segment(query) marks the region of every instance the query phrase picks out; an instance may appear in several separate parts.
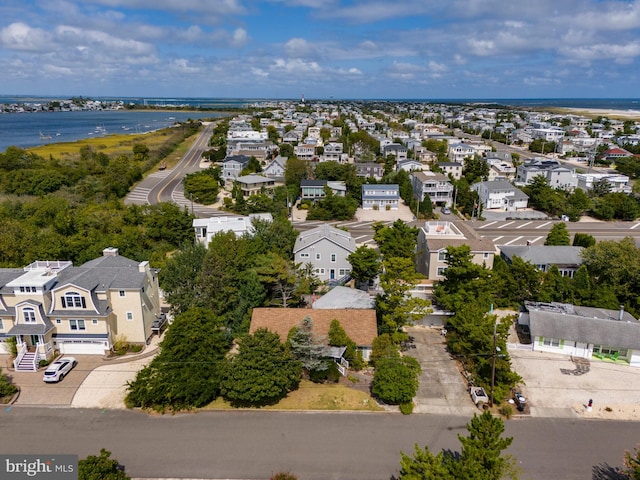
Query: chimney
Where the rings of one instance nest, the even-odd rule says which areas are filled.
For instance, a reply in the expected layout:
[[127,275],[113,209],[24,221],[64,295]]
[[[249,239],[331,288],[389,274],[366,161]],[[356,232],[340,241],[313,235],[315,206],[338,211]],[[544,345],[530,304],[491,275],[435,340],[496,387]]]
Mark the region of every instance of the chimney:
[[145,273],[149,271],[149,262],[147,261],[142,261],[144,262],[140,262],[138,266],[138,269],[140,273]]
[[620,307],[618,319],[620,321],[622,321],[624,312],[624,305],[620,305]]
[[118,248],[112,247],[108,247],[103,250],[103,256],[118,256]]

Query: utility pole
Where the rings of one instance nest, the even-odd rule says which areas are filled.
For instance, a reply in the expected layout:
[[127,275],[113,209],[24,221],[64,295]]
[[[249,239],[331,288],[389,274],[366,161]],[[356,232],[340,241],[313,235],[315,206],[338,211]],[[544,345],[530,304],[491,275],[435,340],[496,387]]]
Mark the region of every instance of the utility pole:
[[[497,352],[497,315],[494,323],[493,338],[493,353],[492,370],[491,385],[490,398],[490,402],[489,404],[491,408],[494,403],[494,394],[495,376],[495,372]],[[491,305],[490,314],[491,314],[493,310],[493,304]]]

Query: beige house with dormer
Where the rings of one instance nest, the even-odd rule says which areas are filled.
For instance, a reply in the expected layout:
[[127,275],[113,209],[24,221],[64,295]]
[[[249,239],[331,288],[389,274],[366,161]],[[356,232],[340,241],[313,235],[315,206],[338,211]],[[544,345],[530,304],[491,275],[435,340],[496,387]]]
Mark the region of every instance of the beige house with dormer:
[[138,262],[119,256],[117,248],[108,248],[103,251],[103,256],[76,267],[69,261],[37,261],[21,269],[0,269],[0,353],[9,353],[8,338],[15,337],[18,349],[18,356],[13,363],[16,370],[36,370],[40,359],[49,360],[55,356],[55,352],[62,354],[106,354],[117,340],[140,344],[146,343],[152,335],[152,323],[160,314],[160,303],[157,271],[150,268],[148,261]]

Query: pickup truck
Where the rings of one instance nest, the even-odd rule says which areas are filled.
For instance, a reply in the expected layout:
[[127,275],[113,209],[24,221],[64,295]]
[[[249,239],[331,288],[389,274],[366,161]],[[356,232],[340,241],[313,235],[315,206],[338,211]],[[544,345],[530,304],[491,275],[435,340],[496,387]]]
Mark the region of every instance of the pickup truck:
[[489,398],[485,391],[482,387],[472,386],[470,388],[470,394],[473,401],[475,405],[481,408],[483,404],[489,404]]

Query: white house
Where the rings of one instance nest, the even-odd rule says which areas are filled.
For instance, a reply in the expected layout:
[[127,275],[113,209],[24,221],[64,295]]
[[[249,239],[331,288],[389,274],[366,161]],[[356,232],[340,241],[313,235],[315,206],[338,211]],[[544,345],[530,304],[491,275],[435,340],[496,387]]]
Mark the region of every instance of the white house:
[[501,209],[507,211],[517,211],[515,210],[526,208],[528,204],[528,197],[524,192],[513,186],[510,182],[502,180],[479,182],[472,185],[471,189],[477,192],[479,196],[479,200],[484,209]]
[[399,190],[399,185],[395,184],[362,184],[362,206],[363,210],[381,209],[390,210],[397,210],[399,206],[399,201],[400,197]]
[[192,225],[194,229],[196,241],[204,244],[208,246],[212,239],[217,233],[222,232],[233,231],[237,237],[241,237],[246,233],[253,233],[253,223],[254,219],[258,219],[270,222],[274,220],[270,213],[259,213],[246,216],[220,216],[208,218],[197,218],[193,220]]
[[528,325],[532,341],[532,350],[584,358],[598,358],[625,362],[632,366],[640,367],[640,322],[622,308],[615,310],[558,303],[525,302],[526,312],[522,313],[517,321],[521,325]]

